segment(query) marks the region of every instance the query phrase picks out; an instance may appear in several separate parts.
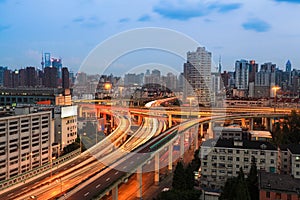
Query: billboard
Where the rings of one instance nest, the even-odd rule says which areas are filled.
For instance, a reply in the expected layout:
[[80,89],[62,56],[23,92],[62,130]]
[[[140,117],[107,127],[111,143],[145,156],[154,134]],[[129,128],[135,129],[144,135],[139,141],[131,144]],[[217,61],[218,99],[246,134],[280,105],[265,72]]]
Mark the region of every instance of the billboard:
[[77,106],[67,106],[65,107],[61,107],[61,118],[71,117],[72,116],[76,116],[77,114]]

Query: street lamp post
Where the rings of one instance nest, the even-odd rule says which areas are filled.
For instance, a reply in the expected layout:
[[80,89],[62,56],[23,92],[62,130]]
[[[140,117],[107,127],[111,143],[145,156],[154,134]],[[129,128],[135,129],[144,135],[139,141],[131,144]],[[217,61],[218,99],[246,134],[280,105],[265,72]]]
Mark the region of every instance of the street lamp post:
[[274,90],[274,112],[276,112],[277,98],[277,90],[281,89],[279,88],[281,87],[275,86],[271,88]]

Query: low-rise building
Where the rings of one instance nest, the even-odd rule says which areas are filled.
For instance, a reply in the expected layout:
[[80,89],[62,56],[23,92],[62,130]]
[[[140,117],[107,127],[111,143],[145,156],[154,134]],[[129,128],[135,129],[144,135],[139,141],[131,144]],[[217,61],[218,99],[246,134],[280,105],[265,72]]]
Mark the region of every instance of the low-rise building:
[[215,127],[213,128],[214,138],[229,139],[246,140],[250,140],[250,134],[247,129],[243,128],[239,126],[232,125],[230,126],[221,126]]
[[202,174],[200,179],[202,187],[206,188],[219,189],[223,186],[228,178],[237,176],[241,167],[242,167],[246,175],[249,173],[251,165],[252,159],[256,158],[255,160],[258,170],[263,170],[269,172],[276,173],[277,171],[278,153],[277,148],[268,142],[260,141],[238,140],[233,140],[223,139],[215,140],[211,139],[202,143],[200,151],[201,159],[201,170]]
[[300,180],[296,179],[289,175],[285,174],[278,174],[263,172],[259,172],[258,176],[259,184],[259,194],[260,200],[277,200],[281,199],[284,200],[299,200],[300,192]]
[[295,178],[300,179],[300,144],[291,144],[287,146],[289,161],[288,170],[291,175]]

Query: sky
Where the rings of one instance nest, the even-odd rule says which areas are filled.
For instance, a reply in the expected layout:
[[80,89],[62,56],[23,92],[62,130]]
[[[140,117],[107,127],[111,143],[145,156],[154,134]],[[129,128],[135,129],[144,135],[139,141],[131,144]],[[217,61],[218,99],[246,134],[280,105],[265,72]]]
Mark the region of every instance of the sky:
[[[208,51],[212,52],[214,66],[218,63],[221,56],[223,70],[233,71],[235,61],[241,59],[254,60],[258,63],[273,62],[281,69],[285,69],[285,63],[290,60],[293,68],[300,69],[299,51],[300,47],[300,0],[153,0],[62,0],[0,0],[0,66],[7,66],[12,69],[23,68],[27,66],[33,66],[40,67],[42,52],[50,52],[52,57],[61,57],[64,65],[75,71],[84,71],[82,64],[97,47],[115,36],[131,30],[155,27],[170,30],[196,41],[200,46],[204,46]],[[109,62],[111,66],[105,71],[118,75],[130,72],[135,66],[146,66],[150,63],[157,63],[158,69],[161,64],[171,66],[177,71],[183,70],[184,56],[174,55],[170,52],[159,54],[160,50],[146,50],[128,52]],[[127,42],[134,42],[134,38],[130,40],[125,39],[109,49],[112,53]],[[90,71],[96,74],[104,63],[95,63],[98,67]],[[179,40],[174,40],[174,45],[181,46]],[[151,35],[148,35],[149,40],[154,40]],[[197,49],[189,49],[194,52]]]

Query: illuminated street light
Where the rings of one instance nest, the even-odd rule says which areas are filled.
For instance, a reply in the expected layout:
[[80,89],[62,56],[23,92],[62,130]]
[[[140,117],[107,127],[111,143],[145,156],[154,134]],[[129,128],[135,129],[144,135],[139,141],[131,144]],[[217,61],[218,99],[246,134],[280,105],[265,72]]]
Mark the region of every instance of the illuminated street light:
[[280,88],[279,86],[274,86],[273,85],[272,90],[274,90],[274,112],[276,112],[277,98],[277,90],[281,89]]

